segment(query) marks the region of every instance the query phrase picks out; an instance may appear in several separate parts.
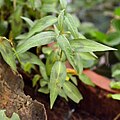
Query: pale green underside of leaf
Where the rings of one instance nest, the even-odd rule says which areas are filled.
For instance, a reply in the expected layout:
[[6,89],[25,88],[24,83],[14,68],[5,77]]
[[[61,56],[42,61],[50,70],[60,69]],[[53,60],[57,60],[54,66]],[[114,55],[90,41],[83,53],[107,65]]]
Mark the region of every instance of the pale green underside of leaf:
[[54,103],[59,93],[59,88],[60,90],[62,86],[65,81],[66,75],[66,68],[64,64],[65,63],[59,62],[61,61],[56,61],[52,68],[50,78],[50,105],[51,107],[50,108],[52,109]]
[[30,37],[35,34],[35,33],[40,32],[50,26],[56,23],[57,22],[57,18],[53,16],[48,16],[44,17],[37,21],[30,30],[27,36],[26,35],[26,39]]
[[29,38],[20,44],[18,45],[16,49],[17,53],[23,53],[33,47],[45,45],[51,43],[53,40],[54,42],[55,37],[55,33],[51,31],[47,31],[49,32],[42,32],[35,35]]
[[70,42],[70,43],[72,47],[74,50],[74,51],[81,52],[90,52],[101,51],[116,50],[116,49],[109,47],[104,45],[91,40],[85,39],[76,39],[71,41]]
[[79,91],[76,87],[75,85],[68,81],[64,83],[63,89],[67,96],[75,102],[77,103],[81,102],[79,101],[83,99],[83,98]]

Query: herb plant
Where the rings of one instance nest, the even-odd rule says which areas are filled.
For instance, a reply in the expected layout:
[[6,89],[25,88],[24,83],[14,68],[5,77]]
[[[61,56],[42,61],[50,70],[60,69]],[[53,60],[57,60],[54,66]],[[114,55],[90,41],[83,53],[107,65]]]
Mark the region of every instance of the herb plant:
[[[68,61],[75,71],[76,71],[77,75],[82,82],[88,85],[94,86],[94,85],[87,76],[85,76],[82,72],[84,68],[84,60],[96,59],[94,52],[99,51],[116,50],[112,48],[88,39],[79,32],[75,17],[71,14],[67,12],[67,0],[40,0],[42,12],[40,19],[35,19],[34,21],[28,17],[24,16],[20,17],[29,25],[29,31],[16,37],[14,41],[11,41],[3,37],[0,38],[0,52],[4,59],[11,67],[15,71],[17,71],[16,68],[15,60],[17,60],[25,71],[32,74],[32,69],[36,69],[35,65],[39,66],[39,72],[33,76],[33,88],[39,81],[40,87],[38,91],[46,94],[50,93],[50,108],[52,108],[56,99],[58,95],[64,98],[68,101],[68,97],[75,102],[78,103],[83,99],[81,94],[76,86],[77,84],[77,80],[72,74],[66,66],[66,61]],[[39,12],[39,6],[36,6],[36,0],[33,0],[32,5],[34,6],[33,9],[37,9]],[[53,47],[48,47],[49,43],[54,43]],[[41,57],[45,58],[45,62]],[[35,52],[30,52],[33,51]]]

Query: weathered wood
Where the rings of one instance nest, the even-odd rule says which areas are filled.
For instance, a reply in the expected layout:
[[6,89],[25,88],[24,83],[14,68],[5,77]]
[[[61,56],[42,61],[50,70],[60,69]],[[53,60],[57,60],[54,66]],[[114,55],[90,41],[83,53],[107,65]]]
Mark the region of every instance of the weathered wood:
[[18,74],[14,73],[10,68],[3,60],[0,56],[0,109],[6,109],[6,113],[9,118],[12,114],[14,112],[18,113],[21,119],[22,120],[46,120],[47,118],[45,109],[43,104],[34,100],[34,102],[30,96],[26,96],[23,91],[24,85],[22,77]]

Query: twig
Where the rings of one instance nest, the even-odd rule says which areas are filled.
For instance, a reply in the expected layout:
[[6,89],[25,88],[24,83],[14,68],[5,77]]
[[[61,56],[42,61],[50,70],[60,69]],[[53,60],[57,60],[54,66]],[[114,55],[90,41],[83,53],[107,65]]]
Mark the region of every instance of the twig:
[[118,120],[120,117],[120,113],[118,114],[117,115],[113,120]]

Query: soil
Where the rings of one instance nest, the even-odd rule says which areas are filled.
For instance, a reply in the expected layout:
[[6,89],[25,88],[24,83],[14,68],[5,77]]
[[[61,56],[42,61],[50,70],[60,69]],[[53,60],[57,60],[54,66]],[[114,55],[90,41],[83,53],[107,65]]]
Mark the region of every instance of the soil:
[[30,95],[33,99],[35,99],[40,102],[43,103],[46,109],[48,120],[120,120],[120,102],[118,101],[116,101],[106,97],[108,93],[109,92],[107,92],[103,90],[98,87],[93,88],[85,85],[83,83],[79,82],[79,88],[84,98],[79,104],[75,104],[75,103],[71,101],[67,102],[63,99],[59,97],[58,97],[52,110],[50,110],[49,101],[49,97],[50,96],[39,93],[37,93],[32,87],[32,85],[30,81],[28,83],[28,80],[24,79],[25,81],[25,86],[24,90],[26,95]]

